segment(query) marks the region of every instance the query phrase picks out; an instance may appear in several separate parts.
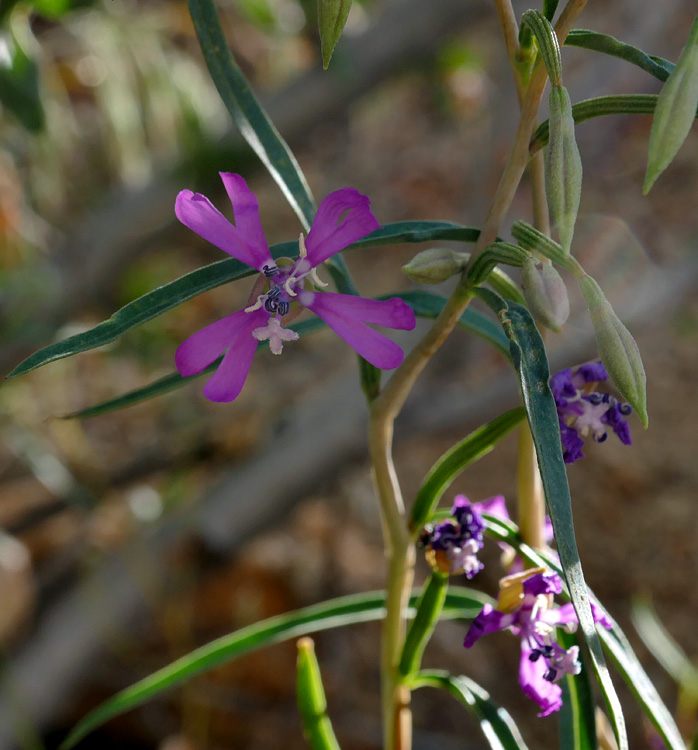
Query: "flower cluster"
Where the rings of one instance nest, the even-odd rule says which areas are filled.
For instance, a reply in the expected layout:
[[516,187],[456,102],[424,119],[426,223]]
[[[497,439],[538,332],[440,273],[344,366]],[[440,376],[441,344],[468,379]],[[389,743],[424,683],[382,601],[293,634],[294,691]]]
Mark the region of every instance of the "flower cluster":
[[[543,717],[559,710],[562,705],[562,691],[557,682],[566,675],[579,673],[581,665],[578,659],[578,646],[565,650],[557,643],[556,632],[557,627],[564,627],[571,633],[576,627],[578,620],[572,604],[568,603],[558,607],[553,606],[553,597],[562,591],[562,581],[558,575],[543,568],[538,568],[507,576],[500,581],[500,592],[496,609],[487,603],[472,623],[465,637],[464,646],[470,649],[482,635],[508,628],[521,639],[521,653],[519,669],[519,681],[524,693],[538,704],[541,710],[538,716]],[[593,606],[592,611],[595,621],[610,629],[611,624],[598,607]]]
[[624,418],[633,411],[629,404],[620,402],[610,394],[595,392],[596,385],[607,380],[609,376],[601,361],[582,365],[574,369],[568,368],[558,372],[550,379],[550,386],[557,406],[563,449],[563,455],[565,463],[572,463],[585,456],[582,451],[584,440],[590,433],[596,442],[606,441],[608,434],[607,429],[611,428],[625,446],[632,443],[628,423]]
[[299,258],[273,259],[261,225],[257,200],[241,176],[229,173],[220,174],[233,206],[235,225],[231,224],[204,196],[184,189],[177,197],[175,211],[179,220],[202,237],[238,260],[260,272],[247,307],[205,327],[184,341],[176,352],[175,363],[182,376],[199,374],[225,352],[221,363],[204,388],[204,395],[211,401],[228,402],[236,398],[244,385],[258,342],[268,340],[271,353],[281,354],[284,343],[298,338],[298,333],[284,326],[304,307],[317,315],[361,356],[378,368],[391,369],[401,364],[404,354],[399,346],[366,324],[386,326],[393,329],[412,330],[415,325],[414,311],[399,298],[381,301],[341,294],[316,291],[319,286],[327,286],[317,277],[316,268],[332,256],[380,227],[370,208],[368,198],[350,187],[336,191],[327,196],[320,205],[307,238],[299,237]]
[[422,542],[426,549],[427,560],[434,569],[442,573],[451,575],[463,573],[470,579],[484,567],[477,557],[477,553],[483,547],[483,533],[485,525],[481,515],[472,503],[463,494],[455,497],[451,513],[454,520],[448,519],[425,531],[422,537]]

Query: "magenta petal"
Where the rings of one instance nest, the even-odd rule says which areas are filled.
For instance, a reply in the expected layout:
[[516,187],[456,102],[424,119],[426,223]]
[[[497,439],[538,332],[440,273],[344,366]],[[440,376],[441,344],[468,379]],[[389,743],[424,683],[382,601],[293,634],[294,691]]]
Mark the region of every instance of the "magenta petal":
[[229,402],[237,398],[246,380],[258,342],[247,330],[244,335],[238,336],[226,353],[220,365],[214,374],[204,386],[203,393],[206,398],[215,402]]
[[[302,293],[299,298],[302,304],[323,319],[332,330],[366,360],[380,369],[392,369],[400,365],[405,357],[401,348],[385,336],[372,329],[359,319],[342,314],[341,307],[337,312],[331,298],[346,296],[329,293]],[[372,320],[378,317],[384,318],[376,314],[375,308],[371,308],[367,313]],[[373,302],[356,297],[358,302]]]
[[548,610],[545,614],[544,618],[546,623],[557,626],[561,625],[565,625],[573,623],[578,623],[578,618],[574,606],[570,601],[556,608]]
[[507,509],[505,499],[503,495],[498,495],[476,503],[475,508],[478,512],[487,514],[506,521],[512,521]]
[[230,223],[211,203],[205,196],[184,189],[177,196],[175,207],[176,216],[182,223],[206,240],[243,263],[261,271],[258,257],[235,226]]
[[[313,266],[317,266],[331,256],[379,228],[380,224],[370,210],[370,200],[353,188],[345,188],[329,194],[320,204],[306,241],[309,259]],[[340,217],[345,211],[349,213],[340,221]]]
[[305,299],[311,300],[311,295],[301,295],[301,303],[319,315],[318,310],[327,311],[345,318],[401,330],[413,330],[416,324],[416,319],[412,308],[399,298],[393,298],[389,300],[374,300],[352,295],[322,292],[312,294],[312,300],[307,305]]
[[537,717],[544,717],[562,708],[562,691],[558,685],[546,680],[544,676],[548,668],[544,658],[539,658],[535,661],[530,661],[531,650],[525,647],[522,642],[521,657],[519,671],[519,681],[525,695],[536,702],[542,710]]
[[485,604],[480,612],[472,622],[464,640],[464,648],[471,648],[479,638],[487,634],[510,627],[515,621],[517,616],[513,613],[503,613],[495,609],[489,604]]
[[240,175],[221,172],[220,175],[233,207],[235,226],[248,245],[255,258],[254,267],[260,269],[265,264],[273,265],[273,260],[263,230],[259,214],[258,200],[249,188],[246,182]]

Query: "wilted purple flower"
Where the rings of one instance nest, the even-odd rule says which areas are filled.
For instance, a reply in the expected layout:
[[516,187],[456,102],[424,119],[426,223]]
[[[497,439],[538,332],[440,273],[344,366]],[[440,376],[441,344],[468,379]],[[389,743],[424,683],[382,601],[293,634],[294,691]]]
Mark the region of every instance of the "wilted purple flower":
[[379,228],[379,223],[370,210],[368,198],[352,188],[341,189],[330,194],[321,203],[308,236],[299,240],[300,256],[294,259],[273,260],[261,226],[257,199],[240,175],[221,172],[221,177],[233,206],[235,225],[231,224],[204,196],[184,189],[177,197],[175,211],[179,220],[202,237],[242,262],[258,270],[261,275],[247,307],[204,328],[188,338],[178,348],[175,358],[177,369],[183,377],[198,374],[225,352],[222,362],[204,387],[204,395],[212,401],[229,402],[236,398],[244,385],[258,342],[268,340],[271,353],[281,354],[284,342],[298,339],[298,333],[283,326],[294,302],[315,313],[359,354],[380,369],[392,369],[402,362],[404,354],[399,346],[366,324],[374,324],[396,329],[413,330],[416,319],[411,308],[401,299],[378,301],[350,295],[316,292],[316,286],[326,286],[317,276],[316,268],[333,255]]
[[563,448],[563,458],[566,463],[573,463],[584,456],[582,451],[584,440],[590,433],[596,442],[604,442],[607,438],[607,428],[611,428],[625,445],[630,445],[632,441],[628,424],[624,417],[630,414],[632,409],[629,404],[620,402],[608,393],[599,393],[594,390],[598,384],[607,380],[609,376],[602,362],[594,362],[579,366],[573,370],[569,368],[557,372],[550,380],[550,386],[556,402]]
[[[558,575],[543,568],[537,568],[503,578],[500,582],[500,593],[496,609],[487,603],[472,623],[465,637],[464,646],[470,649],[482,635],[508,628],[521,639],[521,654],[519,670],[519,682],[525,694],[539,705],[541,712],[537,715],[541,718],[561,709],[562,704],[562,692],[557,682],[567,674],[578,674],[581,669],[576,645],[565,651],[556,641],[556,628],[562,626],[572,633],[578,622],[572,602],[558,607],[553,607],[553,596],[562,591],[562,581]],[[593,607],[592,611],[595,621],[609,628],[611,624],[602,614],[600,609]]]
[[483,564],[477,559],[477,552],[483,547],[483,532],[486,525],[476,507],[463,495],[457,495],[451,512],[455,520],[448,519],[438,524],[424,535],[422,540],[427,550],[427,559],[433,567],[443,573],[452,574],[464,573],[470,579],[483,568]]

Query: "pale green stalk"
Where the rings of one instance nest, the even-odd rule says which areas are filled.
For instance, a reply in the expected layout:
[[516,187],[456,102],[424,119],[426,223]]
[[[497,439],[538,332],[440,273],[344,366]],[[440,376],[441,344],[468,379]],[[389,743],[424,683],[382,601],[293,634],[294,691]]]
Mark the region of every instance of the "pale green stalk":
[[[411,590],[414,570],[415,548],[408,529],[404,503],[392,456],[393,423],[420,373],[448,336],[466,309],[472,296],[466,284],[465,273],[433,325],[392,376],[381,393],[372,403],[369,424],[369,450],[382,518],[388,566],[386,601],[386,616],[383,622],[381,651],[382,703],[385,750],[408,750],[411,746],[411,716],[409,706],[409,688],[399,676],[398,668],[406,631],[405,620],[408,597]],[[534,68],[522,105],[520,120],[511,154],[498,185],[492,204],[473,254],[473,258],[496,239],[501,222],[510,206],[529,159],[528,144],[536,123],[538,108],[547,78],[544,66],[540,64]],[[555,27],[561,45],[588,0],[569,0]]]

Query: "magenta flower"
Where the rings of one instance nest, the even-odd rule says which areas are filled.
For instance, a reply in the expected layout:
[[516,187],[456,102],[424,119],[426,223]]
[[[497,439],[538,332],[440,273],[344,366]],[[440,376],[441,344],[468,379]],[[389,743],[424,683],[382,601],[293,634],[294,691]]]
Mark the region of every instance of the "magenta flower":
[[[519,670],[519,681],[524,693],[538,704],[541,710],[538,716],[543,717],[559,710],[562,705],[562,692],[557,682],[566,674],[578,674],[581,669],[576,645],[565,651],[556,641],[556,627],[565,627],[571,632],[577,627],[578,619],[571,602],[558,607],[553,607],[553,596],[562,591],[562,581],[558,575],[540,568],[508,576],[501,580],[497,610],[487,603],[472,623],[465,637],[464,646],[470,649],[482,635],[508,628],[521,639],[521,654]],[[612,625],[599,608],[592,607],[593,619],[608,628]]]
[[316,291],[318,286],[326,286],[317,276],[316,269],[327,259],[380,227],[369,208],[369,199],[350,187],[330,193],[321,203],[307,238],[299,237],[300,256],[295,259],[280,259],[278,264],[273,260],[261,226],[257,200],[241,176],[229,173],[220,174],[233,206],[235,225],[230,223],[204,196],[184,189],[177,197],[175,211],[179,220],[202,237],[240,261],[258,270],[260,274],[248,306],[198,331],[180,345],[175,356],[176,367],[183,377],[200,373],[225,352],[219,367],[204,387],[204,395],[211,401],[230,402],[238,396],[244,384],[258,343],[267,339],[272,353],[281,354],[284,342],[298,339],[298,333],[283,326],[300,311],[295,303],[314,312],[361,356],[378,368],[391,369],[400,365],[405,355],[399,346],[367,325],[372,324],[410,331],[415,327],[414,311],[399,298],[379,301],[348,295]]

